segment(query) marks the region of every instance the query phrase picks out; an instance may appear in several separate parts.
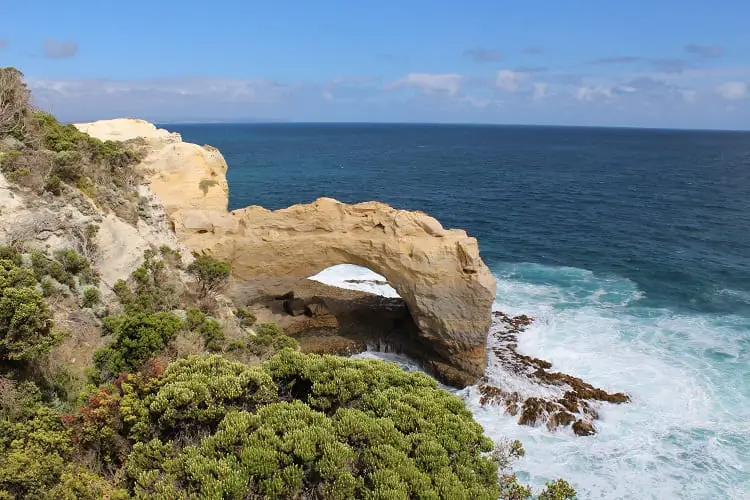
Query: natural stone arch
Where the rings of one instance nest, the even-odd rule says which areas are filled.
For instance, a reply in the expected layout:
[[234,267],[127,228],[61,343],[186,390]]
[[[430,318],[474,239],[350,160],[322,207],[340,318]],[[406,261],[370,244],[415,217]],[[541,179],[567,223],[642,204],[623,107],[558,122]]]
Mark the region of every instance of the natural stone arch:
[[264,276],[285,276],[308,277],[334,265],[348,263],[368,268],[385,277],[406,303],[424,341],[448,362],[473,376],[482,376],[485,365],[485,344],[495,292],[495,280],[480,257],[476,240],[461,230],[445,230],[436,219],[420,212],[397,210],[377,201],[348,205],[329,198],[322,198],[309,205],[298,205],[275,211],[253,206],[231,212],[196,210],[178,210],[171,215],[178,237],[190,248],[210,251],[214,256],[231,261],[234,276],[243,279]]
[[161,203],[179,238],[190,250],[208,250],[217,256],[232,261],[234,275],[242,280],[264,276],[279,277],[288,276],[307,277],[335,264],[348,263],[366,267],[384,276],[403,298],[418,328],[422,344],[437,353],[443,360],[470,377],[482,376],[486,362],[485,346],[495,292],[495,280],[479,256],[477,241],[460,230],[444,230],[437,220],[422,213],[394,209],[382,203],[369,202],[349,206],[324,197],[309,205],[296,205],[276,212],[255,206],[228,213],[227,164],[218,149],[183,142],[179,134],[171,133],[142,120],[118,119],[75,125],[80,129],[102,140],[126,140],[141,138],[147,155],[141,164],[142,172]]

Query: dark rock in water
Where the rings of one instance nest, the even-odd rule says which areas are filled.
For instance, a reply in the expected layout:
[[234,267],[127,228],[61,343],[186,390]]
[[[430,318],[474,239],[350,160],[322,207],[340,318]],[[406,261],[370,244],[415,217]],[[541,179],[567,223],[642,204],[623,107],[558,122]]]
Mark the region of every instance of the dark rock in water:
[[283,304],[284,311],[288,314],[292,316],[297,316],[304,315],[306,310],[306,300],[299,298],[289,300],[285,300]]
[[274,300],[291,300],[295,298],[295,294],[294,291],[290,291],[280,295],[278,295],[274,296]]
[[547,424],[549,429],[554,429],[560,426],[567,426],[574,422],[576,418],[572,413],[565,411],[560,411],[555,413],[550,416]]
[[574,423],[572,427],[575,434],[579,436],[584,436],[595,435],[596,431],[592,423],[584,421],[579,419]]

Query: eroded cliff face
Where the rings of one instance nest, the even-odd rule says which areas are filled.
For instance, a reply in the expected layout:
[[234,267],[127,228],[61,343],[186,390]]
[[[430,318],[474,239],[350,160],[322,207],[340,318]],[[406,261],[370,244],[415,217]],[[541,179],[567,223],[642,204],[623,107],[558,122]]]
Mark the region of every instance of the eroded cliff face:
[[153,191],[162,201],[176,233],[182,243],[194,250],[205,250],[232,263],[233,273],[239,279],[274,276],[308,277],[332,265],[348,263],[366,267],[386,277],[405,301],[418,328],[421,340],[455,368],[465,373],[468,379],[482,376],[486,362],[485,343],[491,319],[491,306],[495,296],[495,280],[479,255],[477,241],[461,230],[447,230],[435,219],[423,213],[399,210],[382,203],[370,202],[348,205],[329,198],[321,198],[310,204],[272,211],[256,206],[229,212],[225,162],[218,150],[182,142],[178,134],[172,134],[140,120],[114,120],[77,125],[80,129],[99,139],[127,140],[140,137],[146,140],[150,149],[142,167]]
[[227,165],[222,155],[216,148],[183,142],[181,136],[177,133],[169,132],[143,120],[131,119],[113,119],[75,125],[78,129],[100,140],[125,141],[139,139],[144,141],[147,149],[147,154],[140,167],[148,180],[151,188],[160,198],[167,213],[182,209],[193,209],[228,211],[228,184],[226,178]]

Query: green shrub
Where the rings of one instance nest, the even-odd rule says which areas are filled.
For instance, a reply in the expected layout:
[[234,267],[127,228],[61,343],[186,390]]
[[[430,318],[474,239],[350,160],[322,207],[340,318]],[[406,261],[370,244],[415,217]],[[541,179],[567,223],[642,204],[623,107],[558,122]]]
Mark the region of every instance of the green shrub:
[[172,364],[160,378],[139,391],[124,383],[125,394],[121,406],[123,421],[132,424],[131,437],[138,441],[127,461],[126,470],[136,496],[162,498],[210,497],[221,498],[396,498],[497,499],[500,494],[496,464],[487,454],[493,446],[459,398],[439,389],[433,380],[422,374],[405,372],[395,365],[373,360],[358,360],[296,353],[286,350],[269,361],[259,370],[215,356],[190,357]]
[[285,335],[284,330],[274,323],[264,323],[259,325],[255,328],[255,332],[257,336],[281,336]]
[[204,254],[195,254],[195,260],[188,266],[187,271],[198,281],[200,297],[202,298],[220,291],[227,285],[231,269],[231,267],[229,263]]
[[287,336],[283,330],[274,323],[264,323],[255,327],[255,334],[248,336],[243,347],[253,354],[263,359],[267,359],[283,349],[290,349],[297,350],[298,344],[294,338]]
[[62,181],[58,175],[51,175],[47,180],[44,187],[44,190],[49,192],[56,196],[60,195],[62,191]]
[[217,355],[205,355],[181,359],[171,364],[160,378],[147,385],[143,391],[138,391],[134,384],[123,384],[124,396],[120,407],[123,421],[131,426],[130,437],[137,441],[147,441],[154,438],[168,439],[178,432],[188,437],[194,432],[196,437],[207,431],[214,431],[227,412],[234,408],[244,408],[250,410],[277,400],[276,386],[269,375],[259,368],[231,362]]
[[546,488],[542,491],[538,497],[539,500],[573,500],[577,498],[576,492],[568,482],[563,479],[558,479],[554,481],[546,483]]
[[189,330],[198,333],[204,341],[204,345],[208,350],[215,351],[221,350],[221,343],[225,338],[224,332],[220,325],[215,319],[209,318],[206,314],[195,308],[189,308],[186,313],[186,325]]
[[61,339],[52,330],[53,324],[50,311],[41,294],[35,289],[36,281],[32,273],[28,270],[17,266],[12,260],[0,260],[0,358],[17,360],[33,358],[47,353]]
[[100,303],[101,295],[99,289],[95,287],[86,287],[83,292],[82,306],[85,308],[90,308]]
[[[0,498],[43,498],[46,492],[56,483],[70,461],[73,451],[69,433],[53,410],[39,405],[30,418],[12,423],[6,422],[0,424]],[[3,492],[7,495],[2,497]]]
[[13,67],[0,68],[0,103],[2,103],[2,111],[0,114],[0,136],[9,135],[21,140],[24,139],[28,125],[28,119],[31,109],[31,97],[30,92],[24,82],[22,73]]
[[56,295],[57,291],[54,280],[49,277],[45,277],[40,281],[40,285],[42,292],[43,297],[50,297]]
[[249,327],[255,324],[257,319],[254,314],[251,313],[248,309],[244,308],[237,308],[235,312],[236,317],[239,318],[240,326],[245,327]]
[[159,312],[171,311],[179,306],[180,298],[174,285],[169,268],[164,260],[157,260],[154,250],[145,250],[144,255],[144,263],[131,274],[130,285],[126,281],[120,280],[116,283],[113,289],[120,302],[128,313],[145,313],[149,314]]
[[17,266],[21,266],[22,262],[22,256],[18,249],[10,246],[0,246],[0,260],[8,260],[12,262]]
[[92,267],[88,259],[74,250],[70,249],[61,249],[54,252],[54,259],[49,258],[44,252],[36,250],[31,252],[31,266],[35,276],[38,281],[42,281],[45,276],[50,276],[60,283],[65,285],[72,290],[77,290],[76,275],[80,279],[81,283],[88,284],[96,284],[98,281],[98,276]]
[[47,500],[128,500],[130,497],[126,490],[115,487],[112,483],[80,466],[70,466],[60,476],[59,481],[54,488],[47,492],[43,499]]
[[169,313],[162,312],[151,314],[140,313],[106,317],[103,321],[103,333],[113,335],[113,341],[108,345],[94,354],[94,361],[101,374],[101,379],[106,380],[121,373],[131,372],[137,369],[150,358],[160,353],[183,327],[182,321],[176,316]]

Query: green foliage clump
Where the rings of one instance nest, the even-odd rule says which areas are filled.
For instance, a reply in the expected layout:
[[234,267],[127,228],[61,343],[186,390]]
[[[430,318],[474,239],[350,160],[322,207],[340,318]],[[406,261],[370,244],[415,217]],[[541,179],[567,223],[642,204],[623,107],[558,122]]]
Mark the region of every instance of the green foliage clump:
[[71,275],[78,276],[83,284],[93,283],[97,283],[98,277],[92,269],[91,264],[87,258],[72,249],[62,249],[54,252],[54,258],[62,267],[65,272]]
[[283,330],[275,324],[271,323],[264,323],[255,327],[255,333],[248,335],[244,341],[236,341],[231,343],[228,347],[228,351],[245,350],[262,359],[267,359],[284,349],[288,349],[297,350],[298,344],[294,338],[287,336]]
[[82,284],[96,284],[99,279],[98,275],[91,265],[88,259],[74,250],[70,249],[62,249],[54,252],[54,258],[51,258],[44,252],[37,250],[31,251],[31,268],[37,280],[43,282],[45,277],[51,277],[61,284],[65,285],[72,291],[77,289],[79,281]]
[[57,414],[53,410],[39,404],[25,419],[20,419],[14,422],[0,421],[0,498],[44,498],[47,491],[54,484],[65,470],[73,452],[70,435]]
[[112,500],[128,500],[130,496],[125,489],[115,487],[112,483],[80,466],[72,466],[62,473],[56,485],[44,496],[45,500],[99,500],[103,499]]
[[256,316],[247,309],[245,308],[237,308],[235,313],[240,322],[240,326],[245,327],[249,327],[255,324],[257,320]]
[[82,307],[87,308],[93,307],[101,302],[101,295],[99,289],[95,287],[88,287],[83,290]]
[[61,339],[53,330],[51,313],[42,295],[35,289],[36,279],[29,270],[19,267],[13,260],[0,260],[0,358],[15,360],[30,359],[47,353]]
[[152,250],[145,250],[143,264],[132,273],[130,284],[124,280],[116,281],[113,290],[127,313],[144,313],[148,314],[176,309],[180,301],[180,297],[170,276],[170,270],[165,260],[157,258],[156,253]]
[[127,473],[136,496],[162,498],[212,497],[219,498],[393,498],[498,499],[497,463],[488,454],[493,446],[459,398],[439,389],[433,380],[422,374],[405,372],[395,365],[373,360],[355,360],[325,356],[306,355],[285,349],[261,368],[251,368],[214,356],[192,357],[176,362],[141,392],[127,388],[121,407],[123,420],[132,426],[132,437],[138,440],[126,464]]
[[107,380],[122,373],[135,371],[143,365],[148,359],[161,352],[183,327],[182,321],[175,315],[164,312],[150,314],[140,313],[127,313],[117,316],[109,316],[103,319],[103,333],[113,335],[113,341],[105,347],[94,354],[94,363],[99,372],[100,380]]
[[147,441],[153,439],[169,440],[178,435],[197,437],[208,431],[213,432],[230,409],[241,408],[251,410],[277,400],[276,387],[269,375],[259,368],[231,362],[217,355],[206,355],[181,359],[171,364],[159,378],[146,385],[145,389],[139,390],[138,385],[127,382],[122,384],[124,394],[121,406],[122,420],[131,427],[130,436],[136,441]]
[[187,311],[186,325],[189,330],[195,332],[200,335],[204,342],[206,349],[213,351],[217,351],[221,350],[221,343],[225,338],[224,332],[220,325],[215,319],[209,318],[206,314],[195,308],[189,308]]
[[22,266],[22,256],[19,250],[14,247],[10,246],[0,246],[0,260],[8,260],[12,262],[17,266]]
[[538,497],[539,500],[573,500],[577,498],[575,490],[568,482],[563,479],[558,479],[547,483],[545,488]]
[[28,125],[28,120],[31,110],[31,95],[23,79],[23,74],[15,68],[11,67],[0,68],[0,137],[7,135],[21,140],[24,136]]
[[200,298],[203,298],[220,291],[225,287],[228,281],[231,270],[231,266],[228,262],[217,259],[209,255],[201,254],[195,254],[195,260],[188,266],[187,271],[198,281]]
[[51,408],[43,405],[41,392],[33,382],[18,382],[0,376],[0,498],[72,499],[127,498],[127,491],[116,489],[103,478],[72,462],[76,453],[76,445],[67,422]]
[[[90,161],[107,164],[113,170],[137,163],[138,157],[135,153],[124,148],[121,143],[110,141],[102,141],[80,131],[72,124],[62,125],[50,114],[38,111],[35,114],[35,120],[45,148],[58,154],[58,163],[62,166],[70,166],[81,162],[84,158]],[[70,176],[68,180],[75,181],[80,177],[81,172]]]

